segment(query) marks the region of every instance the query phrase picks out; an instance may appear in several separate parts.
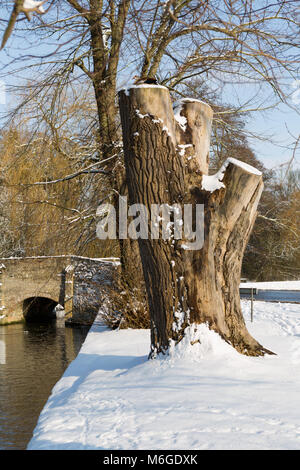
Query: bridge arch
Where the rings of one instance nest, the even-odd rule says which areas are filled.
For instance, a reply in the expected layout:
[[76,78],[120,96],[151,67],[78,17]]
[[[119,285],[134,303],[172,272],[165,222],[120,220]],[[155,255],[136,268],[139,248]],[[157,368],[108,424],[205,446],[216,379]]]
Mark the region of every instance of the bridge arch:
[[[119,262],[115,259],[93,259],[70,255],[59,255],[55,256],[26,257],[22,258],[0,258],[0,325],[23,321],[33,316],[33,310],[42,307],[46,307],[46,313],[58,304],[62,306],[65,312],[59,306],[57,313],[59,317],[64,315],[65,321],[71,324],[92,324],[103,302],[107,297],[107,293],[113,286],[119,274]],[[38,321],[43,320],[38,314]],[[49,299],[44,301],[42,298]]]
[[26,322],[48,322],[54,320],[56,316],[54,308],[58,305],[58,302],[50,298],[46,297],[39,296],[37,297],[29,297],[24,299],[22,307],[23,313],[24,318]]

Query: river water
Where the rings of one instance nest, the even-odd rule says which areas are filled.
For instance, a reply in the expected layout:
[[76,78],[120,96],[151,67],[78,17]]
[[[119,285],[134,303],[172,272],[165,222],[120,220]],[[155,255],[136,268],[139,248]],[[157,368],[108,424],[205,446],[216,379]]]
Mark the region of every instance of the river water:
[[19,324],[0,326],[0,450],[13,449],[25,449],[31,437],[40,413],[48,398],[54,385],[60,378],[71,361],[76,357],[87,334],[89,328],[65,328],[63,320],[57,320],[51,323],[37,323]]

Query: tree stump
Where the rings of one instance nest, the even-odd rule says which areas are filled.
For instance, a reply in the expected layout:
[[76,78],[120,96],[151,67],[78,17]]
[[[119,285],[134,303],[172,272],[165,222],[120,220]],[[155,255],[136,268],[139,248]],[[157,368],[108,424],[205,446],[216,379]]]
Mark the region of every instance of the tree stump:
[[272,353],[258,343],[247,331],[241,310],[239,291],[241,265],[244,251],[255,220],[257,207],[263,187],[262,174],[255,168],[233,159],[228,160],[215,176],[208,176],[210,133],[213,111],[207,104],[187,98],[177,105],[174,112],[168,89],[162,86],[140,85],[119,92],[119,98],[123,136],[125,165],[130,204],[143,204],[150,215],[153,205],[167,205],[178,210],[186,203],[195,210],[197,205],[204,208],[204,241],[198,249],[190,249],[185,235],[181,240],[174,237],[175,225],[169,224],[173,231],[165,240],[160,226],[159,238],[151,238],[150,234],[153,229],[153,218],[145,219],[149,236],[138,240],[149,306],[151,323],[151,358],[160,353],[167,353],[172,339],[177,343],[184,337],[185,328],[193,324],[206,323],[240,353],[256,356]]

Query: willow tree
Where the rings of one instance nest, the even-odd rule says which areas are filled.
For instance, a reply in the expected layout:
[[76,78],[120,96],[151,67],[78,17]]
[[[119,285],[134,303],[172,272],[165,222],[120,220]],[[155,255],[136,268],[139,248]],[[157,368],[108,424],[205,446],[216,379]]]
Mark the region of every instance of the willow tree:
[[[208,176],[210,130],[213,110],[203,102],[191,99],[182,100],[174,115],[168,89],[164,87],[141,85],[119,92],[124,145],[124,154],[129,195],[131,204],[143,204],[148,215],[154,207],[175,207],[178,211],[184,204],[194,208],[197,214],[197,204],[204,207],[203,229],[204,238],[198,246],[187,245],[188,232],[181,237],[175,237],[175,218],[169,225],[169,237],[156,237],[152,237],[153,220],[145,216],[143,222],[148,228],[146,235],[139,238],[139,246],[148,298],[151,318],[151,356],[168,351],[171,339],[177,343],[183,339],[187,327],[205,322],[241,353],[256,356],[270,352],[253,339],[247,330],[241,311],[239,293],[241,266],[244,251],[255,220],[256,211],[263,187],[262,174],[253,167],[234,159],[228,159],[216,175]],[[164,218],[163,214],[153,222]]]

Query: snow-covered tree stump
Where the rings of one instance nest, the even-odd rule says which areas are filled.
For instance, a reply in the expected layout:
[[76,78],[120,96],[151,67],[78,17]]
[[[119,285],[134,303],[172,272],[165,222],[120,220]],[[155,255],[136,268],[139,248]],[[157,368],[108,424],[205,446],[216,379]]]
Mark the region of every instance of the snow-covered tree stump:
[[185,204],[204,205],[204,243],[197,249],[189,250],[186,239],[176,239],[172,236],[164,240],[161,231],[158,239],[150,237],[154,220],[146,219],[149,237],[138,240],[148,298],[151,321],[151,357],[168,351],[171,340],[178,342],[183,338],[187,327],[205,322],[241,353],[255,356],[271,353],[258,343],[247,331],[240,306],[239,285],[243,254],[255,220],[257,207],[263,187],[262,174],[254,168],[234,159],[229,159],[215,176],[208,176],[210,133],[213,111],[208,105],[197,100],[185,99],[173,109],[169,93],[166,87],[142,85],[119,91],[120,108],[123,133],[126,174],[130,204],[142,203],[151,214],[151,204],[181,207]]

